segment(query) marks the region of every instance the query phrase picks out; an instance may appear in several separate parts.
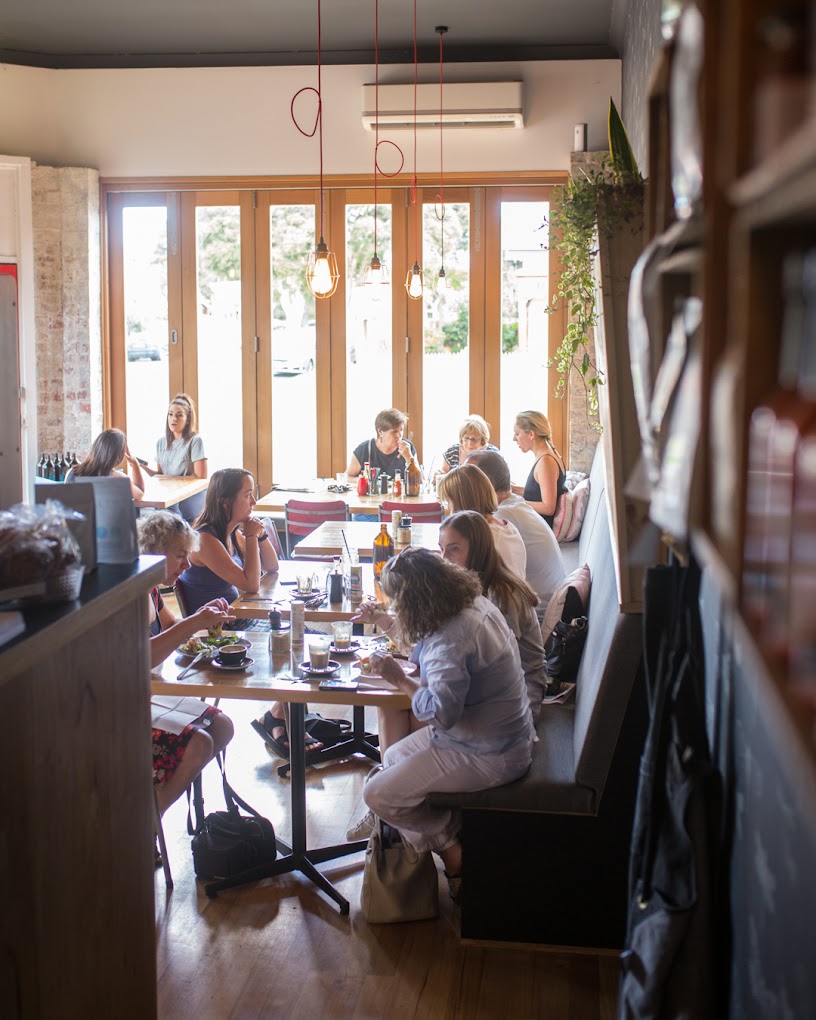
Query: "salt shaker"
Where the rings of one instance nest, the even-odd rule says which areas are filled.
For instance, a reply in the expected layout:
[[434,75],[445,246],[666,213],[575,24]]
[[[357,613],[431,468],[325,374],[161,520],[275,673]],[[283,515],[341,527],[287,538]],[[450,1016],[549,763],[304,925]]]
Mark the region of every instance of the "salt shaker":
[[410,516],[402,515],[399,523],[397,543],[401,545],[411,545],[412,533],[411,527],[412,525],[412,519]]

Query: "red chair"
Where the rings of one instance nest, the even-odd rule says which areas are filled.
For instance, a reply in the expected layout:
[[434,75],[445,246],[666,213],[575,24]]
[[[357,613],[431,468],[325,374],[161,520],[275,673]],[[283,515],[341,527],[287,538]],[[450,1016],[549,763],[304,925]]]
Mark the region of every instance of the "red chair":
[[398,509],[405,515],[411,517],[414,523],[441,523],[443,516],[443,509],[441,503],[437,502],[417,503],[403,503],[384,500],[380,505],[379,512],[379,518],[381,522],[391,520],[391,512]]
[[350,517],[347,503],[343,500],[331,501],[303,501],[294,499],[287,502],[284,509],[287,556],[292,557],[294,548],[293,537],[297,540],[306,536],[316,529],[319,525],[328,521],[348,521]]

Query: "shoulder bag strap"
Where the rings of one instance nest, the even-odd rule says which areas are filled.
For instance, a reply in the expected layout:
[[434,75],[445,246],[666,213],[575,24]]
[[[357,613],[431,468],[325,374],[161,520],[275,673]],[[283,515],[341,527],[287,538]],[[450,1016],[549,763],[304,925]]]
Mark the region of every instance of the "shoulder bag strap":
[[237,794],[227,780],[225,769],[225,750],[223,750],[216,755],[222,775],[222,781],[225,803],[229,812],[237,815],[239,806],[256,818],[261,820],[264,817]]

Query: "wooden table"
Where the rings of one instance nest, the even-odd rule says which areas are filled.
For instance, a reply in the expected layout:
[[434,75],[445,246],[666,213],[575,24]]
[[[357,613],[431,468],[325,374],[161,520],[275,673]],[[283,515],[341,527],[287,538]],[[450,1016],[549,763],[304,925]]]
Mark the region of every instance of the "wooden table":
[[[311,564],[307,561],[279,560],[279,571],[267,573],[262,577],[258,592],[243,593],[230,605],[230,611],[240,619],[264,619],[272,608],[278,609],[285,618],[289,618],[296,574],[314,567],[322,577],[331,568],[331,564]],[[310,622],[328,622],[349,620],[359,611],[360,603],[353,603],[345,596],[340,603],[330,603],[328,599],[320,606],[305,610],[305,621]],[[363,564],[363,592],[365,596],[382,600],[382,593],[374,578],[372,564]]]
[[[254,664],[243,671],[219,671],[210,662],[192,671],[179,683],[174,680],[183,667],[171,657],[152,673],[151,689],[154,694],[179,694],[211,697],[284,702],[287,707],[291,766],[292,846],[277,838],[278,846],[283,855],[274,862],[247,870],[239,875],[209,883],[204,887],[208,896],[213,897],[223,889],[299,870],[338,904],[342,914],[349,914],[350,904],[315,866],[363,850],[367,844],[367,839],[328,847],[308,849],[306,826],[305,708],[307,704],[390,707],[407,710],[411,703],[408,697],[386,685],[342,692],[319,690],[318,679],[301,677],[297,664],[305,659],[303,644],[294,646],[290,655],[274,656],[269,655],[267,634],[249,632],[246,636],[251,642],[250,655]],[[357,673],[351,657],[347,657],[335,677],[351,676]],[[361,712],[355,714],[355,730],[361,726]],[[364,743],[364,732],[357,738]]]
[[142,498],[133,502],[137,508],[167,509],[198,493],[208,489],[208,479],[191,476],[177,476],[155,475],[145,477],[145,490]]
[[344,493],[336,493],[329,490],[325,479],[318,479],[301,489],[274,489],[262,496],[256,504],[254,509],[256,513],[273,512],[283,513],[286,503],[291,499],[312,502],[328,502],[340,500],[345,501],[351,514],[377,514],[383,500],[401,503],[413,504],[433,502],[438,500],[434,493],[425,493],[418,497],[396,496],[392,494],[364,496],[357,495],[356,486],[356,479],[351,480],[351,489]]
[[[358,549],[360,557],[372,558],[373,542],[380,529],[380,524],[376,522],[353,522],[325,522],[297,543],[296,552],[300,555],[322,555],[331,556],[341,554],[345,547],[343,539],[344,533],[350,547]],[[439,524],[419,523],[412,526],[412,545],[438,550]],[[397,545],[395,551],[399,551],[404,547]]]

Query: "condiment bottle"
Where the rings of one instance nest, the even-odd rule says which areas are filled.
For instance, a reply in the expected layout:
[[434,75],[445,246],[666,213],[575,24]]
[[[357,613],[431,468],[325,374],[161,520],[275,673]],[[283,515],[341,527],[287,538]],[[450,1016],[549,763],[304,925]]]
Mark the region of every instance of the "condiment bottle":
[[373,544],[373,568],[375,577],[379,578],[385,564],[394,554],[394,543],[388,532],[388,527],[387,522],[383,522]]
[[275,609],[269,612],[270,633],[269,638],[269,651],[271,655],[285,655],[289,653],[290,649],[290,630],[289,625],[283,622],[281,612]]
[[401,518],[398,531],[398,544],[403,545],[410,545],[412,538],[412,517],[404,515]]
[[368,494],[369,490],[368,474],[369,466],[368,462],[366,462],[358,477],[357,488],[357,494],[361,496]]
[[401,472],[397,470],[394,477],[393,492],[394,497],[402,495],[402,483]]
[[402,516],[402,511],[398,510],[393,510],[391,513],[391,534],[394,541],[396,542],[398,538],[398,532],[399,526]]
[[294,600],[291,604],[290,614],[291,622],[291,641],[293,645],[297,644],[302,645],[304,640],[305,624],[305,607],[303,602],[299,600]]

